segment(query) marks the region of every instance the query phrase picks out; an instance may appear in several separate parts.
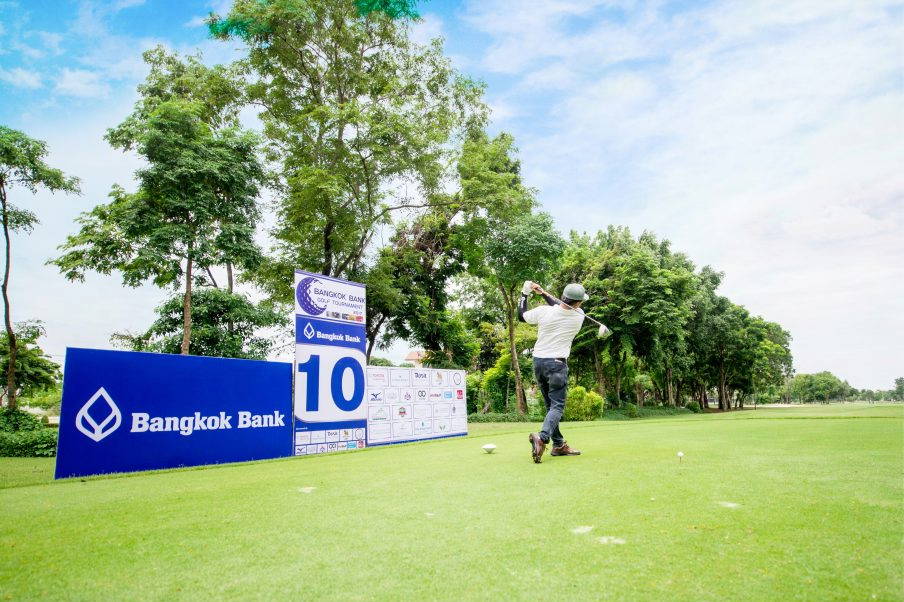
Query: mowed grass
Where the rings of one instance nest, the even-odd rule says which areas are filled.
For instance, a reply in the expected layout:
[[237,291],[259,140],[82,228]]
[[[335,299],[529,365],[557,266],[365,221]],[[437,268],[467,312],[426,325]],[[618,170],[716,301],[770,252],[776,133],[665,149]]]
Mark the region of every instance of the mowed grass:
[[[472,425],[470,437],[325,456],[118,477],[48,483],[49,461],[9,459],[0,460],[0,503],[5,517],[0,524],[0,598],[143,599],[203,598],[262,599],[615,599],[722,600],[727,599],[904,600],[904,414],[901,406],[847,405],[749,411],[730,414],[563,425],[568,440],[586,454],[576,458],[546,458],[540,466],[530,462],[526,424]],[[479,447],[492,441],[499,449],[486,456]]]

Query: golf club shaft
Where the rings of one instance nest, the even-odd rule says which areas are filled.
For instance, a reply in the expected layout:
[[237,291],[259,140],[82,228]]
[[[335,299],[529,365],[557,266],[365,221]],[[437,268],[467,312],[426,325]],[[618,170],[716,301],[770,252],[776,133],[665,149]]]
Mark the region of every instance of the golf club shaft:
[[[541,287],[537,285],[541,293],[549,297],[553,300],[563,305],[567,305],[563,301],[549,293]],[[584,317],[599,326],[605,326],[605,325],[585,313],[584,312]]]

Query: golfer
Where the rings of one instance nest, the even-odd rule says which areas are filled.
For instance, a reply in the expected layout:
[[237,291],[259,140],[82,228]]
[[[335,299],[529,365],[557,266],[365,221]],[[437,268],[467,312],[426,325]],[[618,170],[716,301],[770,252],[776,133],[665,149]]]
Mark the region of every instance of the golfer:
[[[552,442],[551,456],[571,456],[580,455],[580,451],[570,448],[560,432],[559,423],[562,418],[566,402],[568,371],[567,361],[573,340],[581,328],[586,316],[579,306],[589,298],[582,285],[574,283],[566,285],[560,301],[548,294],[538,284],[528,281],[524,285],[518,308],[518,317],[520,321],[538,326],[538,338],[533,350],[534,373],[547,408],[547,413],[540,432],[529,434],[532,457],[535,463],[540,463],[548,443]],[[531,292],[539,293],[547,303],[527,311],[528,298]]]

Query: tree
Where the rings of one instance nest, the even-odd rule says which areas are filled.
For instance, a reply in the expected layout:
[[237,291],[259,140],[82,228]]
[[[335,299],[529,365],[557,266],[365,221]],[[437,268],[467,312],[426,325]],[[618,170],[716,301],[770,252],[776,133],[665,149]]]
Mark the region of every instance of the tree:
[[688,384],[699,398],[700,408],[709,408],[708,390],[716,381],[710,361],[709,345],[710,321],[713,312],[719,303],[716,291],[725,275],[721,272],[715,271],[709,266],[704,266],[695,276],[697,281],[695,294],[691,302],[691,314],[688,325],[688,343],[687,347],[689,364],[687,376]]
[[894,395],[894,399],[900,401],[904,401],[904,377],[899,377],[894,380],[895,387],[893,391]]
[[7,402],[10,408],[16,407],[18,341],[11,317],[11,303],[9,295],[9,286],[11,267],[11,232],[30,232],[39,221],[33,212],[15,205],[8,199],[9,191],[15,186],[34,194],[40,187],[55,192],[79,193],[79,179],[72,177],[67,177],[61,170],[49,167],[44,160],[48,153],[46,142],[33,139],[20,131],[0,126],[0,207],[5,245],[4,270],[2,285],[6,336],[5,347],[7,355],[6,380]]
[[[497,290],[505,311],[510,357],[519,358],[515,337],[515,314],[520,288],[525,280],[543,280],[552,270],[556,261],[561,254],[564,242],[553,226],[552,218],[547,213],[527,213],[517,217],[508,223],[498,221],[489,230],[489,235],[484,244],[486,276]],[[512,361],[515,377],[515,389],[518,411],[525,414],[527,407],[519,361]]]
[[675,369],[685,356],[686,325],[691,315],[691,300],[694,292],[692,272],[684,266],[670,266],[667,246],[644,244],[644,236],[649,243],[651,235],[644,234],[635,248],[616,269],[614,275],[606,280],[607,314],[615,314],[626,338],[630,341],[632,352],[646,364],[654,368],[669,405],[675,405]]
[[464,270],[462,251],[455,243],[454,230],[450,216],[458,212],[450,207],[442,207],[423,215],[410,224],[400,224],[392,240],[392,249],[384,251],[392,259],[394,284],[404,292],[391,320],[387,340],[397,337],[413,340],[426,351],[425,364],[438,367],[470,368],[477,346],[458,315],[449,309],[450,293],[447,286],[448,280]]
[[[381,252],[372,265],[364,265],[354,272],[348,274],[351,280],[364,283],[366,287],[367,301],[367,312],[365,324],[365,333],[367,341],[366,358],[370,362],[377,339],[384,325],[396,313],[403,302],[404,296],[396,281],[393,269],[393,258],[391,253]],[[383,340],[384,348],[388,340]]]
[[614,385],[612,393],[616,405],[621,402],[622,383],[636,346],[634,324],[624,319],[625,311],[608,298],[608,291],[619,280],[616,276],[621,267],[634,250],[637,244],[626,227],[609,226],[606,231],[600,231],[593,237],[572,233],[568,251],[553,281],[558,290],[570,282],[582,282],[590,298],[582,306],[585,312],[607,325],[612,334],[604,341],[599,340],[594,329],[586,329],[578,334],[572,349],[573,364],[592,366],[597,390],[601,396],[606,396],[606,380]]
[[[427,351],[426,361],[431,365],[469,367],[477,350],[473,335],[467,331],[466,315],[450,311],[449,281],[467,271],[479,281],[485,281],[488,274],[485,244],[503,228],[524,212],[529,213],[534,203],[532,192],[521,184],[519,162],[513,157],[515,150],[512,137],[504,132],[491,140],[482,130],[472,130],[465,141],[458,162],[460,189],[456,194],[434,194],[431,209],[408,224],[401,224],[394,235],[391,254],[396,283],[405,293],[390,326],[388,337],[411,337]],[[507,312],[494,283],[489,288],[494,303],[503,310],[497,314],[504,317]],[[481,298],[486,300],[486,290],[480,290]],[[495,356],[486,367],[497,361]]]
[[[203,119],[206,110],[199,102],[177,99],[160,102],[134,131],[137,152],[147,160],[148,167],[137,171],[139,186],[137,193],[128,193],[117,185],[111,191],[112,203],[98,206],[77,218],[82,228],[59,248],[65,253],[53,261],[70,280],[82,280],[87,269],[107,274],[115,270],[122,271],[124,285],[136,286],[149,279],[160,286],[184,284],[181,354],[189,354],[192,320],[191,308],[192,286],[198,277],[194,269],[205,270],[224,261],[240,261],[247,270],[258,264],[261,258],[253,237],[260,215],[256,200],[265,174],[258,158],[256,136],[233,126],[214,131]],[[117,143],[118,137],[111,131],[107,138]]]
[[[257,334],[259,330],[284,326],[289,322],[286,316],[265,303],[254,304],[243,295],[216,288],[205,288],[192,291],[192,312],[191,349],[194,355],[265,360],[275,345],[272,340]],[[183,298],[179,295],[170,298],[157,308],[158,317],[148,330],[141,335],[115,334],[110,340],[134,351],[151,351],[165,353],[180,353],[183,340]]]
[[277,225],[271,232],[277,244],[255,278],[274,300],[290,302],[292,271],[298,267],[341,278],[360,271],[377,228],[388,223],[394,211],[429,207],[445,173],[452,135],[467,124],[484,121],[487,110],[481,100],[482,86],[457,74],[437,40],[425,48],[412,43],[408,36],[412,3],[403,1],[299,0],[236,0],[227,17],[211,17],[210,31],[220,39],[241,38],[250,48],[246,66],[257,79],[250,89],[250,100],[260,107],[271,158],[281,162]]
[[44,390],[50,389],[57,386],[61,377],[59,365],[49,359],[38,345],[38,339],[46,334],[42,322],[34,320],[17,323],[14,330],[17,341],[17,353],[13,356],[10,352],[10,348],[6,339],[6,333],[0,333],[0,369],[8,371],[10,362],[10,357],[14,357],[18,391],[5,388],[0,398],[6,396],[9,408],[16,408],[11,402],[15,398],[16,394],[27,397]]
[[792,397],[803,402],[828,402],[829,400],[842,398],[850,387],[831,372],[824,371],[813,374],[798,374],[794,376],[791,385]]
[[792,372],[792,356],[790,350],[791,337],[789,332],[784,330],[779,324],[767,321],[760,317],[752,319],[751,328],[758,331],[759,344],[756,349],[753,370],[753,385],[754,391],[776,397],[779,389]]

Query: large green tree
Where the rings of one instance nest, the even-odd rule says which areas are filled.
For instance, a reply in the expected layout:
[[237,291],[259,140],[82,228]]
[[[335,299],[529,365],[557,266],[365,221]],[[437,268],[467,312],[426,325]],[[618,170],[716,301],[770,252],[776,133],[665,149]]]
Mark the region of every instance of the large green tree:
[[[61,246],[63,254],[53,261],[69,279],[80,280],[88,270],[106,273],[121,271],[125,285],[136,286],[149,279],[159,286],[183,286],[182,303],[183,331],[180,352],[185,355],[190,351],[192,319],[191,306],[193,284],[203,271],[228,259],[242,263],[244,268],[252,268],[261,260],[253,235],[260,216],[257,198],[265,174],[257,154],[258,137],[235,126],[213,129],[205,120],[208,109],[197,101],[178,98],[160,102],[145,116],[138,107],[136,111],[138,125],[132,129],[137,153],[146,159],[148,166],[137,171],[138,190],[131,194],[116,185],[111,193],[112,202],[98,206],[78,218],[81,229]],[[115,144],[131,144],[132,137],[122,143],[113,129],[107,138]]]
[[[527,213],[516,217],[509,222],[497,222],[490,227],[488,236],[483,245],[485,257],[485,276],[495,287],[505,311],[510,357],[515,358],[519,357],[516,343],[515,328],[517,300],[522,283],[527,280],[544,281],[551,272],[564,247],[564,242],[555,229],[551,217],[545,213]],[[515,391],[519,413],[525,413],[527,409],[521,369],[519,361],[511,361],[515,376]]]
[[[274,347],[274,339],[261,335],[262,330],[285,326],[288,320],[284,313],[277,311],[266,303],[254,304],[246,296],[215,287],[207,287],[193,290],[191,303],[193,320],[190,347],[193,355],[253,359],[266,359]],[[170,298],[157,308],[158,317],[148,330],[140,335],[118,334],[111,337],[114,342],[134,351],[152,351],[166,353],[180,353],[183,341],[183,298],[179,295]]]
[[408,224],[400,224],[392,240],[392,247],[384,252],[391,257],[393,268],[393,281],[401,292],[401,300],[390,322],[389,338],[399,337],[411,340],[424,348],[426,352],[425,363],[435,366],[469,368],[477,351],[477,345],[460,318],[449,306],[450,299],[449,280],[464,271],[463,253],[454,234],[459,227],[450,223],[459,210],[450,204],[433,210]]
[[236,0],[227,16],[211,18],[211,31],[221,39],[240,38],[250,47],[245,65],[256,81],[250,88],[250,100],[262,109],[260,114],[272,159],[278,163],[280,184],[273,252],[256,277],[274,300],[289,301],[294,267],[342,277],[360,273],[377,228],[388,223],[395,211],[428,207],[446,172],[451,137],[469,123],[481,123],[487,110],[481,101],[482,87],[455,72],[437,40],[425,48],[409,40],[410,8],[409,3],[357,3],[350,0],[307,1],[303,0]]
[[33,194],[40,188],[55,192],[79,193],[79,182],[77,178],[66,176],[61,170],[50,167],[45,161],[48,151],[46,143],[29,137],[20,131],[0,125],[0,208],[4,239],[4,270],[1,290],[3,299],[6,340],[5,345],[7,356],[5,387],[8,407],[16,408],[18,338],[13,326],[9,285],[12,264],[11,243],[11,234],[15,232],[30,232],[39,221],[35,213],[12,203],[9,197],[11,191],[20,189]]
[[[58,385],[61,377],[59,365],[51,360],[38,345],[38,340],[46,333],[42,323],[36,320],[16,323],[14,330],[17,341],[17,352],[14,357],[10,352],[6,333],[0,333],[0,368],[5,372],[9,369],[10,359],[15,362],[16,384],[18,394],[27,397],[44,390],[50,389]],[[3,392],[8,398],[12,389],[7,389]],[[14,403],[10,405],[11,409],[15,407]]]

